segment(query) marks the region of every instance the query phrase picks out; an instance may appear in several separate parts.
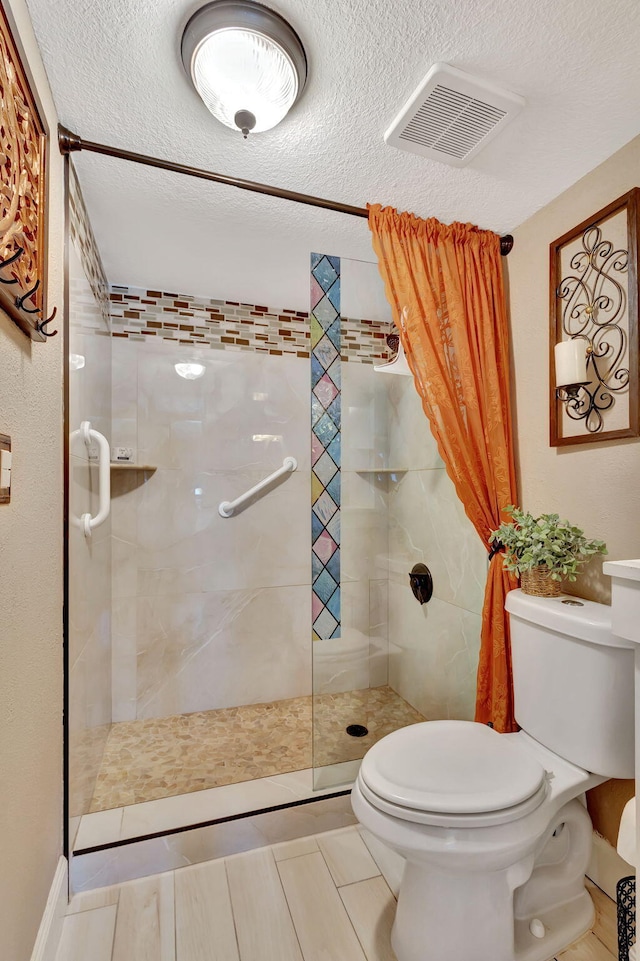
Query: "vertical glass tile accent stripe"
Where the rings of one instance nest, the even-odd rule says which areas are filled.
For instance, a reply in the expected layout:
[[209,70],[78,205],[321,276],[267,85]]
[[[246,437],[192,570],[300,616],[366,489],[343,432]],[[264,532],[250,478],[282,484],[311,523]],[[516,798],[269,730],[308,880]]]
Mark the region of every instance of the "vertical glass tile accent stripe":
[[311,330],[312,486],[312,611],[314,640],[340,637],[340,473],[341,451],[340,413],[341,409],[340,366],[341,337],[340,294],[340,258],[312,253],[310,286]]

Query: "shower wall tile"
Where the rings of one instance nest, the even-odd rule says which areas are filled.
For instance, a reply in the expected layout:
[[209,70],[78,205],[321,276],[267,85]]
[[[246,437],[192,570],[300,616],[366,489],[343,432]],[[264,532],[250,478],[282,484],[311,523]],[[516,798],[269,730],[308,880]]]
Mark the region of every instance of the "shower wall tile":
[[387,375],[380,378],[385,391],[385,408],[387,417],[388,441],[388,466],[408,470],[422,470],[444,466],[431,431],[412,377],[393,375]]
[[375,580],[342,581],[342,621],[340,637],[313,641],[313,694],[333,694],[382,686],[388,683],[388,583],[386,579]]
[[[108,329],[109,319],[109,301],[106,276],[75,169],[72,159],[69,165],[69,231],[74,249],[82,264],[82,273],[90,286],[93,300],[101,315],[104,328]],[[77,313],[72,322],[76,321]]]
[[89,641],[100,630],[108,631],[108,623],[104,625],[104,612],[108,613],[110,550],[108,523],[95,531],[90,540],[85,538],[78,522],[83,513],[96,513],[98,508],[97,472],[86,459],[71,454],[69,461],[70,512],[73,519],[69,526],[69,548],[74,564],[69,581],[69,617],[70,621],[69,654],[71,665],[79,657]]
[[138,343],[113,338],[111,343],[112,359],[112,415],[114,422],[120,420],[124,421],[131,420],[137,423],[138,411]]
[[388,602],[389,588],[388,577],[369,581],[369,683],[372,688],[387,685],[389,681],[389,672],[388,668],[389,656],[389,606]]
[[311,659],[308,631],[310,612],[309,587],[305,585],[293,587],[140,597],[137,603],[138,648],[137,653],[137,718],[169,715],[290,698],[310,693]]
[[391,583],[389,593],[389,682],[392,688],[428,719],[474,719],[476,680],[481,622],[480,616],[447,603],[435,597],[427,604],[421,606],[413,596],[409,586]]
[[387,446],[384,390],[380,386],[380,377],[369,365],[350,365],[342,368],[341,569],[342,609],[341,638],[314,642],[314,690],[319,693],[337,693],[387,684],[387,662],[388,486],[386,475],[348,469],[347,465],[378,465],[384,461]]
[[79,526],[79,518],[86,512],[94,514],[98,511],[97,467],[91,463],[83,440],[74,433],[85,419],[109,438],[111,398],[110,337],[103,310],[107,293],[101,267],[77,182],[72,193],[70,223],[72,240],[69,246],[69,354],[76,355],[79,364],[69,371],[69,422],[70,426],[69,491],[70,522],[69,527],[69,667],[70,815],[75,819],[88,811],[111,719],[111,595],[110,591],[111,551],[110,519],[95,531],[90,539],[85,538]]
[[[109,436],[111,416],[110,406],[111,402],[110,338],[88,282],[82,271],[82,266],[74,246],[69,247],[69,286],[70,308],[69,354],[76,355],[83,366],[69,370],[69,418],[71,431],[78,428],[82,420],[90,420],[94,428]],[[72,441],[72,453],[84,456],[84,442],[80,439]]]
[[[388,684],[427,718],[473,719],[481,614],[487,566],[486,553],[464,510],[447,475],[412,378],[397,376],[382,377],[387,400],[388,464],[399,472],[388,479],[389,576],[388,585]],[[408,573],[418,561],[427,564],[433,576],[434,596],[428,604],[421,606],[413,596],[408,585]]]
[[140,480],[136,472],[119,472],[113,488],[120,492],[114,503],[113,544],[113,598],[160,594],[310,584],[308,512],[309,471],[295,471],[257,501],[240,510],[231,518],[221,518],[217,508],[222,501],[232,500],[264,478],[264,474],[257,471],[194,472],[174,470],[158,470],[136,488],[122,492],[122,481],[131,483]]
[[112,662],[111,666],[112,684],[112,722],[116,722],[136,720],[137,714],[137,597],[112,598]]
[[[138,446],[138,429],[137,418],[112,418],[111,425],[111,431],[113,439],[112,447],[125,447],[137,450]],[[136,459],[138,463],[144,463],[139,455]]]
[[391,584],[406,584],[409,571],[418,562],[425,563],[431,571],[434,584],[434,596],[478,614],[482,609],[487,567],[486,553],[478,536],[467,517],[444,468],[407,471],[389,496],[389,522],[390,578]]
[[399,378],[384,377],[376,373],[373,368],[365,365],[350,364],[344,366],[342,373],[342,385],[344,400],[343,451],[342,469],[356,471],[388,467],[389,436],[387,424],[388,408],[386,381]]
[[316,639],[313,644],[313,691],[315,695],[340,693],[348,691],[356,691],[368,688],[370,683],[369,658],[369,638],[361,632],[343,628],[342,635],[336,638]]
[[343,541],[341,553],[343,580],[379,579],[388,576],[389,537],[388,532],[388,484],[386,476],[372,473],[360,474],[356,472],[343,470],[342,475],[343,506],[342,511],[342,527]]
[[[219,595],[307,585],[311,583],[311,534],[308,528],[309,452],[309,365],[301,362],[298,340],[309,350],[309,315],[125,288],[112,288],[113,405],[112,446],[135,447],[137,462],[158,468],[152,476],[123,471],[114,475],[113,558],[114,630],[113,663],[113,713],[117,720],[165,712],[165,704],[193,704],[182,687],[183,673],[177,668],[176,680],[167,679],[163,694],[149,693],[145,671],[161,647],[156,620],[148,613],[173,597],[178,608],[200,594],[203,610]],[[319,490],[316,515],[326,529],[315,531],[314,580],[324,573],[327,584],[317,580],[322,613],[333,624],[340,615],[338,593],[330,588],[329,577],[339,581],[339,515],[330,505],[339,502],[339,476],[340,376],[336,286],[330,282],[324,305],[316,304],[326,323],[324,368],[314,376],[314,403],[322,407],[324,447],[312,453]],[[349,530],[347,646],[358,648],[358,684],[368,669],[368,649],[374,650],[378,676],[382,676],[380,650],[386,643],[386,624],[382,622],[379,584],[373,602],[370,579],[386,579],[385,485],[350,476],[355,501],[346,522]],[[362,425],[349,416],[350,443],[374,452],[366,461],[378,464],[383,447],[385,392],[371,365],[388,357],[385,338],[389,324],[343,318],[343,367],[356,370],[347,385],[363,410],[374,401],[377,407],[366,439],[358,438]],[[219,517],[218,502],[232,499],[279,466],[288,455],[297,457],[299,469],[260,501],[229,519]],[[162,654],[174,664],[191,664],[195,641],[185,637],[181,649],[172,627]],[[173,364],[187,360],[205,365],[203,377],[188,382],[177,375]],[[282,696],[264,675],[261,701]],[[231,702],[210,697],[204,707],[211,709]],[[253,671],[249,663],[233,668],[240,676]],[[216,629],[205,618],[196,631]],[[170,712],[197,709],[171,706]],[[242,684],[232,697],[244,697]],[[198,338],[214,349],[202,350]]]
[[151,477],[138,471],[111,470],[111,481],[112,506],[111,515],[112,543],[112,595],[114,599],[137,595],[137,534],[138,512],[142,489]]
[[[309,557],[311,544],[307,521],[310,478],[309,471],[297,471],[284,477],[273,489],[239,510],[230,518],[221,517],[218,510],[220,502],[233,500],[263,479],[264,472],[243,469],[234,471],[194,472],[183,470],[160,470],[139,490],[137,516],[137,594],[157,595],[167,592],[234,590],[310,583]],[[158,516],[164,517],[164,522],[158,525]]]
[[343,631],[346,635],[355,636],[361,644],[368,658],[368,644],[370,616],[370,591],[368,579],[351,581],[343,580],[342,585],[344,617]]
[[[308,366],[296,359],[239,352],[212,352],[196,357],[207,369],[200,379],[189,381],[177,375],[173,364],[193,358],[175,343],[146,343],[114,339],[113,445],[136,447],[137,462],[158,467],[154,472],[114,471],[113,530],[113,594],[114,598],[113,715],[121,720],[270,701],[310,692],[309,604],[311,538],[308,524],[310,479]],[[285,456],[296,456],[299,469],[276,483],[272,489],[227,519],[218,515],[219,502],[235,499],[281,465]]]
[[138,432],[139,460],[159,467],[202,470],[230,470],[253,468],[268,472],[281,466],[284,456],[295,456],[301,470],[309,470],[309,428],[308,367],[296,360],[235,353],[210,353],[197,358],[205,367],[205,374],[196,380],[187,380],[177,375],[173,365],[183,358],[174,345],[138,346]]

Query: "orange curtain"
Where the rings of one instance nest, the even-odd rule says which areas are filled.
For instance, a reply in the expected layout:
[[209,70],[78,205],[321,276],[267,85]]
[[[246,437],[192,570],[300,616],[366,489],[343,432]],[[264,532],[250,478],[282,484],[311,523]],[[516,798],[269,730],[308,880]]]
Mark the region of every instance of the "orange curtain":
[[[369,205],[369,223],[385,289],[411,370],[442,459],[467,514],[488,550],[488,534],[510,517],[501,515],[505,507],[517,503],[510,408],[508,332],[499,236],[467,224],[444,225],[434,219],[425,220],[378,205]],[[507,592],[518,585],[504,570],[500,554],[490,560],[482,617],[481,647],[478,672],[476,721],[491,722],[500,733],[518,729],[514,719],[509,632],[504,603]]]

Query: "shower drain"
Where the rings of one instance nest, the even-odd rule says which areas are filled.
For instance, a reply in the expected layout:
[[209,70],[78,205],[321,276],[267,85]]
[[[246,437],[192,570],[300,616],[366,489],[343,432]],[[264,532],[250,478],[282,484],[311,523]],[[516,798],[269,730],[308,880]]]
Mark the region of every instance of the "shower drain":
[[353,737],[364,737],[369,733],[368,728],[363,725],[357,724],[351,724],[346,727],[346,733]]

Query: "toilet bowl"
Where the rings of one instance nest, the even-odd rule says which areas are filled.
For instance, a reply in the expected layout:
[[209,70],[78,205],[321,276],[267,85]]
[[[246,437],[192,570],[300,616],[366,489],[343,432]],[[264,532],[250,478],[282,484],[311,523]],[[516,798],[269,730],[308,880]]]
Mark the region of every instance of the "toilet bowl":
[[375,745],[364,758],[352,795],[353,812],[368,830],[406,859],[391,943],[399,961],[457,961],[467,957],[479,961],[544,961],[589,929],[594,920],[593,907],[583,884],[591,847],[591,822],[583,805],[574,799],[603,780],[551,754],[523,733],[501,736],[484,726],[470,722],[436,721],[404,728]]
[[[518,690],[522,690],[529,730],[503,736],[481,724],[465,721],[430,721],[398,730],[374,745],[364,757],[351,799],[356,818],[375,836],[406,859],[391,942],[399,961],[546,961],[591,928],[595,912],[583,881],[591,850],[591,822],[580,796],[618,771],[633,772],[633,745],[619,727],[633,710],[633,650],[624,642],[612,638],[607,608],[586,601],[578,612],[549,606],[549,599],[527,598],[511,592],[508,608],[511,614],[516,718],[518,714]],[[564,717],[549,703],[547,691],[557,686],[564,691]],[[592,711],[594,685],[607,691],[600,710]],[[599,773],[575,763],[576,756],[600,762]]]

